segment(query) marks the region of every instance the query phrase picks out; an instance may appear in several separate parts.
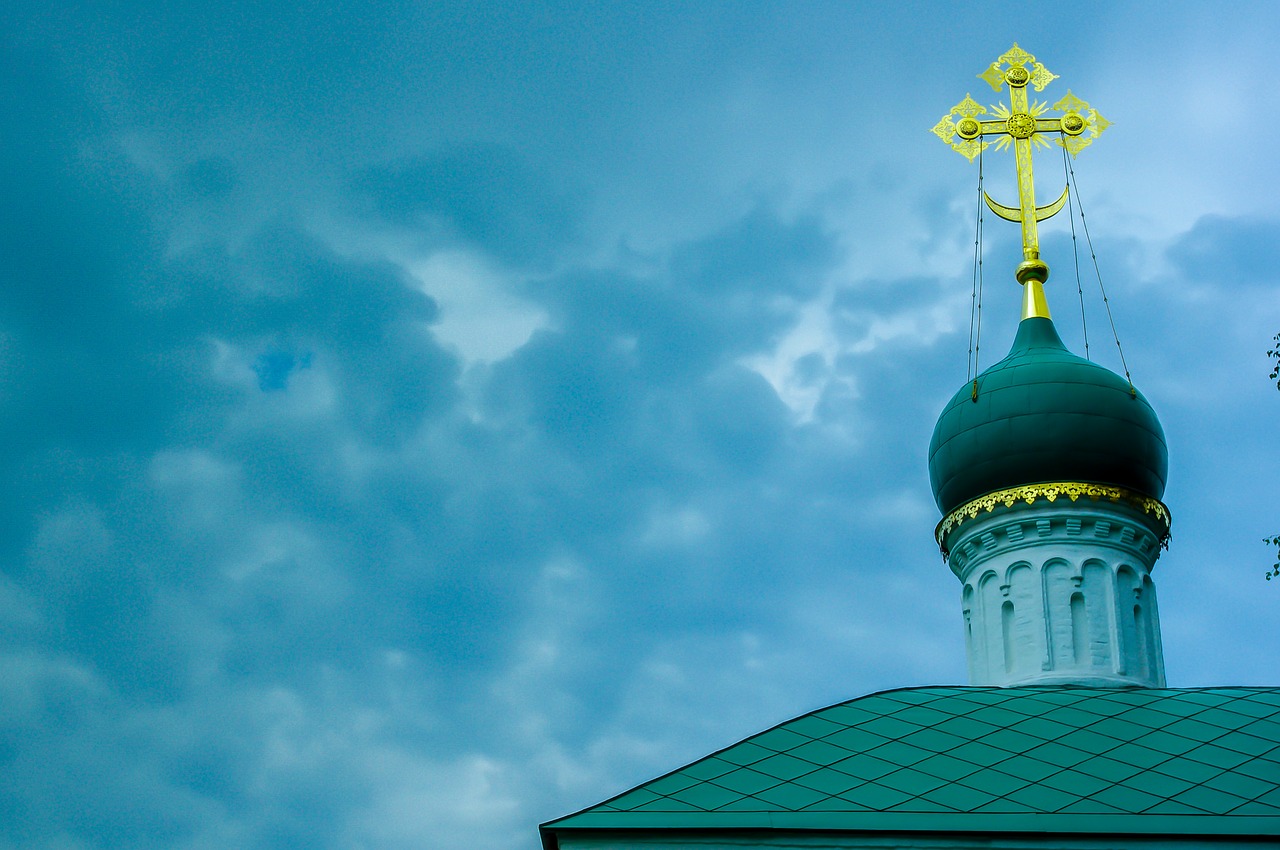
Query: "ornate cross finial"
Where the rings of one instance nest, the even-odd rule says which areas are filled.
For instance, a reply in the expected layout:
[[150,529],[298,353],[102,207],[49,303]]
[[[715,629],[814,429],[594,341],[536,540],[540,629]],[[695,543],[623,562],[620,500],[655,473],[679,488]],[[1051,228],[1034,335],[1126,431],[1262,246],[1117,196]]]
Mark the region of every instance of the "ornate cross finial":
[[[1046,134],[1057,134],[1056,142],[1074,156],[1090,144],[1110,125],[1095,109],[1069,92],[1051,107],[1028,99],[1027,86],[1032,85],[1038,93],[1057,76],[1016,44],[979,75],[997,92],[1008,83],[1011,107],[999,104],[989,107],[996,118],[978,119],[988,111],[967,95],[931,131],[970,161],[990,145],[983,137],[998,136],[995,146],[997,151],[1014,144],[1020,205],[1011,207],[997,203],[984,193],[985,202],[999,216],[1022,224],[1024,262],[1018,268],[1018,280],[1025,284],[1029,278],[1043,282],[1047,277],[1047,267],[1039,258],[1037,223],[1057,213],[1067,202],[1067,190],[1053,203],[1036,207],[1032,169],[1032,146],[1049,147]],[[1057,117],[1046,116],[1049,109],[1061,112]]]

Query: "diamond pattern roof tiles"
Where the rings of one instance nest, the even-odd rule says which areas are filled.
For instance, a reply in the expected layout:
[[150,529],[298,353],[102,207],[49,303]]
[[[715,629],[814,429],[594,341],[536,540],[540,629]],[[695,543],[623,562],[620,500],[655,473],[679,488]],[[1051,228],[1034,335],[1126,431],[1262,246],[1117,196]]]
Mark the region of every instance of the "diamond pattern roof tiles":
[[941,687],[906,689],[875,694],[810,713],[752,737],[598,805],[542,826],[545,847],[556,848],[560,832],[583,829],[833,829],[970,832],[1037,831],[1280,836],[1280,689],[1253,688],[1175,689],[1098,689],[1067,687],[979,688]]

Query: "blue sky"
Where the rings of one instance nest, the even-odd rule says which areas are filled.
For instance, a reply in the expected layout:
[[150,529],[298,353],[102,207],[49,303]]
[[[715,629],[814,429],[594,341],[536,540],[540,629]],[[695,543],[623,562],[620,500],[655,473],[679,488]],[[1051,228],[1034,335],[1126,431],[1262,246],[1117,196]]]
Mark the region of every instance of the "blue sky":
[[[1280,111],[1273,56],[1280,15],[1270,3],[1243,4],[1228,15],[1201,4],[616,4],[98,4],[9,6],[0,33],[0,435],[0,848],[535,848],[537,826],[798,713],[889,686],[964,682],[957,584],[937,554],[925,456],[935,417],[966,375],[975,170],[927,131],[963,95],[998,100],[975,75],[1017,40],[1060,76],[1044,96],[1076,92],[1114,123],[1074,168],[1133,378],[1162,417],[1170,447],[1174,545],[1156,567],[1171,685],[1280,683],[1273,628],[1280,597],[1261,538],[1279,529],[1275,393],[1264,354],[1280,324],[1280,169],[1264,121]],[[983,365],[1008,348],[1018,311],[1016,227],[987,220]],[[1043,226],[1050,301],[1067,344],[1082,349],[1066,217]],[[1095,295],[1088,323],[1096,359],[1119,368]],[[1013,197],[1009,154],[986,159],[991,194]],[[1052,156],[1040,168],[1044,197],[1063,179]]]

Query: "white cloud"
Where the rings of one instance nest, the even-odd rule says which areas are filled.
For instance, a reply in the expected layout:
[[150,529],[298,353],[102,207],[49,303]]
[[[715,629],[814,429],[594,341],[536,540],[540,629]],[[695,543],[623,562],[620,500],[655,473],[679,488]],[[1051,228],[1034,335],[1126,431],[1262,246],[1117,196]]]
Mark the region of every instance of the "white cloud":
[[423,259],[407,262],[408,268],[427,294],[437,301],[441,315],[431,329],[439,340],[457,352],[468,362],[492,362],[502,359],[528,340],[535,331],[548,326],[549,318],[542,309],[512,293],[514,282],[510,272],[503,272],[486,262],[482,256],[461,250],[440,250]]

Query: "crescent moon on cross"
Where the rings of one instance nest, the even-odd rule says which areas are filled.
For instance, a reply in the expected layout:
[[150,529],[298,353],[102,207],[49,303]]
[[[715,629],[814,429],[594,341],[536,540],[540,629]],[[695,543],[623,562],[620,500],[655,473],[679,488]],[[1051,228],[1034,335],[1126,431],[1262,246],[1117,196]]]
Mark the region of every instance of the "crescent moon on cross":
[[[1020,208],[1003,205],[993,200],[987,193],[983,192],[984,198],[987,205],[996,215],[1009,221],[1022,222],[1022,212]],[[1035,207],[1035,221],[1042,221],[1058,213],[1065,205],[1068,199],[1069,186],[1067,186],[1059,198],[1050,204]]]

